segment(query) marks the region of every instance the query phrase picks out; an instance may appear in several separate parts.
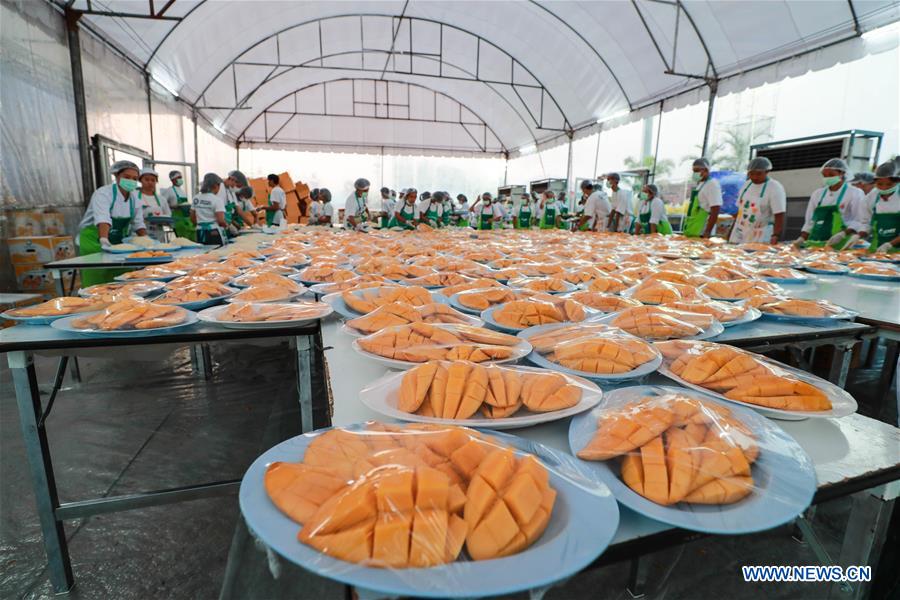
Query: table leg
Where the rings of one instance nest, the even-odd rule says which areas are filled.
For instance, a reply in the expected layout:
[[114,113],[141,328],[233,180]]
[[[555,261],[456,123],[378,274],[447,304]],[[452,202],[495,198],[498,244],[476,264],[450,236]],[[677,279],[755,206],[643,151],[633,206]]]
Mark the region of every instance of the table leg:
[[828,379],[839,387],[843,389],[845,386],[852,356],[852,348],[856,341],[848,345],[844,344],[839,345],[835,344],[833,347],[833,354]]
[[[863,566],[868,565],[872,567],[873,578],[878,568],[878,562],[891,518],[894,500],[885,501],[868,490],[853,495],[850,514],[842,543],[838,564],[845,568],[852,565]],[[829,598],[862,598],[866,596],[866,590],[871,586],[871,582],[835,582],[830,585]]]
[[633,558],[630,562],[630,566],[628,583],[626,589],[630,596],[636,599],[644,597],[646,592],[646,584],[649,572],[649,561],[647,556]]
[[198,343],[190,346],[190,352],[192,368],[195,375],[205,380],[209,380],[212,373],[212,362],[208,344]]
[[297,378],[301,423],[301,432],[305,433],[313,430],[312,383],[311,342],[311,336],[304,335],[294,337],[294,344],[297,355]]
[[70,591],[74,582],[63,523],[55,517],[55,511],[59,504],[50,452],[45,427],[38,425],[42,410],[33,358],[30,354],[20,351],[8,353],[8,361],[14,385],[23,438],[33,482],[38,514],[41,525],[45,550],[47,554],[50,580],[55,592],[60,593]]

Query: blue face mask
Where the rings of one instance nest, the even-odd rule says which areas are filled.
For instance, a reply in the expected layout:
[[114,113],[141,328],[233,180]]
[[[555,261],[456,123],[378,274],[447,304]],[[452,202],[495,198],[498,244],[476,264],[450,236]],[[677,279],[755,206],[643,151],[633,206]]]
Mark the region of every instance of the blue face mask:
[[691,181],[694,183],[699,183],[701,179],[701,173],[697,172],[692,172],[691,177]]

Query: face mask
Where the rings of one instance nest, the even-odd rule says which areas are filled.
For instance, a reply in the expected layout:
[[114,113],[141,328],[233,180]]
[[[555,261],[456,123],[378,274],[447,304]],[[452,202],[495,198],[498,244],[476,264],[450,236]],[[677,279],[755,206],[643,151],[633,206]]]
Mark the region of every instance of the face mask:
[[701,174],[698,172],[692,172],[691,177],[691,181],[694,183],[699,183],[701,179]]
[[642,200],[646,200],[650,197],[649,196],[646,192],[640,192],[639,194],[639,198]]
[[898,184],[896,184],[890,188],[884,189],[876,188],[878,195],[886,196],[891,195],[896,192],[898,188]]
[[362,192],[360,197],[363,201],[367,200],[367,198],[368,192]]
[[841,176],[834,176],[830,177],[822,177],[822,181],[825,186],[828,187],[835,185],[841,181]]
[[182,187],[184,184],[184,180],[181,178],[175,180],[175,185],[179,187]]
[[135,180],[123,178],[118,181],[118,186],[127,192],[131,192],[138,188],[138,182]]

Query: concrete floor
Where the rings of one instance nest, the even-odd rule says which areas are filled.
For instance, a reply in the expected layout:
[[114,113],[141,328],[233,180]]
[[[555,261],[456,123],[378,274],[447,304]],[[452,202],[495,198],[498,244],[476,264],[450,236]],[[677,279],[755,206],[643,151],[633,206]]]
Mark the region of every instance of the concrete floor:
[[[215,386],[208,386],[192,374],[186,348],[153,362],[91,358],[80,360],[85,384],[68,387],[61,393],[47,423],[61,501],[173,487],[192,483],[240,478],[251,461],[268,447],[296,433],[296,393],[292,354],[285,345],[254,346],[231,344],[213,346]],[[344,598],[344,587],[282,562],[274,580],[264,552],[242,537],[235,495],[69,521],[65,524],[77,583],[70,598],[216,598],[221,593],[235,530],[238,535],[231,564],[241,566],[228,572],[227,598]],[[711,595],[734,598],[822,598],[828,589],[823,584],[745,584],[740,577],[741,564],[816,564],[810,548],[793,540],[787,527],[752,536],[708,538],[648,555],[647,598],[688,599]],[[0,598],[46,598],[52,596],[10,378],[4,359],[0,377]],[[627,598],[628,563],[619,563],[589,572],[550,590],[545,598]],[[836,557],[849,508],[848,498],[819,505],[814,526],[831,554]],[[861,403],[860,413],[874,415],[876,405],[871,390],[880,369],[855,371],[848,387]],[[55,369],[55,358],[37,358],[39,381],[50,383]],[[899,591],[895,582],[872,597],[889,597]]]

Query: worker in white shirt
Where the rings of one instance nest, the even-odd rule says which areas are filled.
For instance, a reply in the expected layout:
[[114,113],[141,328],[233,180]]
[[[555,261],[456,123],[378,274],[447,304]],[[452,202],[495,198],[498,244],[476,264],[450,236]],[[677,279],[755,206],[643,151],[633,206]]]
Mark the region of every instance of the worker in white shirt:
[[411,230],[415,228],[418,223],[417,218],[418,214],[417,199],[418,194],[416,188],[410,188],[406,190],[402,190],[398,198],[398,203],[394,208],[394,214],[392,219],[389,224],[389,227],[400,227],[407,230]]
[[[253,192],[246,176],[239,170],[230,171],[225,179],[226,201],[226,220],[228,224],[230,233],[235,234],[243,227],[252,225],[256,218],[255,213],[256,207],[252,204]],[[250,188],[250,195],[246,196],[246,191],[239,193],[246,188]]]
[[849,181],[852,186],[862,190],[864,196],[869,194],[869,193],[874,187],[874,174],[870,172],[860,172],[854,175],[854,177]]
[[604,231],[611,208],[610,203],[605,193],[595,189],[594,182],[585,179],[581,184],[582,198],[575,210],[578,220],[575,224],[575,229],[579,231]]
[[609,215],[608,226],[608,230],[614,232],[624,232],[630,230],[634,217],[633,196],[632,191],[620,187],[620,175],[617,173],[609,173],[606,178],[612,192],[610,198],[610,202],[612,209]]
[[421,203],[417,207],[416,219],[418,223],[424,223],[433,228],[437,228],[441,221],[443,208],[442,205],[442,193],[437,191],[432,194],[424,193],[429,196]]
[[344,216],[345,220],[345,227],[359,231],[368,229],[369,211],[367,204],[367,199],[370,183],[366,178],[359,178],[354,183],[354,190],[347,198],[345,202]]
[[892,253],[900,252],[900,173],[895,162],[889,161],[877,167],[874,176],[874,186],[872,190],[865,198],[863,205],[865,210],[861,212],[862,218],[860,236],[868,235],[871,240],[869,252]]
[[394,211],[394,207],[390,189],[386,187],[382,187],[380,191],[381,195],[381,200],[380,209],[378,212],[379,221],[381,229],[387,229],[390,220]]
[[166,199],[170,207],[170,211],[174,220],[173,228],[177,236],[189,239],[193,239],[194,233],[194,228],[193,224],[190,220],[190,201],[184,188],[184,181],[182,173],[177,170],[173,170],[168,173],[171,187],[164,188],[159,192],[161,197]]
[[167,200],[161,197],[157,192],[158,173],[151,168],[145,168],[140,171],[139,179],[140,188],[134,192],[137,196],[138,205],[141,206],[145,222],[146,223],[149,217],[171,217],[171,210]]
[[773,164],[765,157],[755,157],[749,162],[747,175],[748,179],[737,200],[738,211],[728,237],[729,242],[737,244],[754,242],[776,244],[784,230],[786,203],[786,195],[783,186],[776,180],[768,176]]
[[693,161],[691,178],[694,187],[691,192],[689,203],[685,216],[682,234],[688,237],[694,237],[709,238],[716,225],[723,201],[721,187],[719,181],[710,177],[710,162],[705,158],[701,157]]
[[850,185],[846,176],[849,168],[846,162],[838,157],[826,161],[821,170],[823,187],[816,189],[810,196],[805,214],[805,219],[799,237],[793,242],[796,247],[818,247],[827,246],[836,249],[852,246],[859,238],[858,232],[860,228],[859,214],[862,210],[864,195],[862,191]]
[[469,208],[467,196],[461,193],[456,196],[457,204],[453,214],[455,221],[455,225],[459,227],[469,227]]
[[319,188],[315,188],[310,191],[309,200],[307,207],[307,223],[310,225],[316,225],[322,207],[322,203],[318,200]]
[[[143,236],[147,235],[141,208],[132,194],[138,187],[139,168],[131,161],[124,160],[115,162],[109,169],[116,182],[99,187],[92,195],[88,206],[80,223],[78,241],[79,255],[93,254],[109,249],[111,245],[122,243],[123,239],[132,234]],[[121,274],[123,270],[84,269],[81,274],[83,287],[112,281],[116,275]]]
[[494,202],[492,196],[489,192],[484,192],[479,200],[475,203],[470,212],[471,218],[474,222],[474,227],[479,230],[487,230],[499,228],[503,218],[503,214],[499,202]]
[[663,200],[659,195],[659,188],[654,184],[645,184],[639,195],[640,204],[639,209],[639,217],[635,224],[634,231],[636,235],[660,233],[667,236],[673,232],[667,216]]
[[315,216],[311,216],[309,222],[310,225],[331,227],[334,221],[334,208],[331,202],[332,198],[330,190],[326,188],[317,189],[317,198]]
[[439,225],[442,227],[448,227],[451,223],[451,219],[454,209],[452,198],[449,192],[441,191],[441,217]]
[[200,243],[206,245],[224,245],[226,237],[224,232],[227,225],[225,217],[226,208],[219,192],[224,183],[220,177],[214,173],[209,173],[204,176],[200,189],[201,193],[194,197],[192,201],[191,219],[196,226],[196,240]]
[[274,226],[277,227],[281,225],[283,221],[286,208],[286,196],[284,191],[280,186],[280,177],[276,174],[269,174],[267,177],[267,184],[270,189],[267,198],[267,204],[262,207],[265,211],[266,225],[270,227]]

